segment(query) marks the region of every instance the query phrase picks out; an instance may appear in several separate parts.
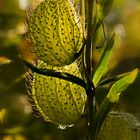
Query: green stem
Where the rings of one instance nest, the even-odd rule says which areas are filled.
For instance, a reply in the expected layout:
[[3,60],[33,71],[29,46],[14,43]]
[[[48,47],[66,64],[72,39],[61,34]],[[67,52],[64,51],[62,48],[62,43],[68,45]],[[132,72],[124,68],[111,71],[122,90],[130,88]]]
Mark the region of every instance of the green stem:
[[131,72],[125,72],[127,73],[119,74],[120,75],[110,77],[103,80],[97,84],[97,87],[103,86],[109,84],[110,84],[116,81],[129,74]]
[[87,116],[88,120],[88,140],[94,140],[93,137],[92,131],[93,129],[94,119],[93,121],[94,115],[94,110],[93,101],[95,93],[95,88],[93,83],[91,79],[92,79],[93,74],[92,73],[92,63],[93,57],[92,42],[91,37],[92,39],[92,28],[93,20],[92,22],[93,14],[93,10],[94,0],[87,0],[86,2],[86,6],[88,7],[84,8],[87,10],[87,36],[86,41],[87,39],[85,53],[85,58],[84,58],[86,66],[86,70],[87,74],[86,73],[87,89],[86,88],[87,96],[87,108],[88,112]]
[[81,2],[80,10],[81,18],[82,25],[83,35],[85,32],[85,0],[81,0],[80,2]]
[[108,114],[114,105],[114,103],[110,102],[108,98],[105,98],[100,107],[95,117],[92,131],[93,138],[94,140],[98,140],[98,137],[100,129],[102,125]]
[[93,137],[92,131],[94,126],[94,119],[93,121],[94,115],[94,110],[93,101],[95,93],[95,91],[93,85],[89,85],[89,87],[87,89],[87,96],[88,94],[87,99],[88,113],[88,140],[94,140]]
[[86,83],[80,78],[68,73],[64,72],[59,72],[54,70],[42,68],[37,68],[28,62],[24,60],[23,59],[24,64],[34,72],[36,72],[36,73],[49,76],[54,77],[65,80],[72,82],[83,87],[84,88],[86,88]]
[[88,1],[87,4],[87,9],[86,7],[87,11],[87,17],[88,15],[87,20],[87,37],[86,48],[86,52],[85,56],[86,54],[86,60],[85,58],[86,62],[86,67],[89,75],[92,76],[91,72],[92,70],[92,43],[91,39],[92,31],[92,25],[93,11],[93,0],[86,0]]
[[[129,74],[131,72],[125,72],[127,73],[118,74],[120,75],[110,77],[105,79],[98,83],[96,87],[104,86],[105,85],[110,84],[116,81]],[[140,76],[140,70],[137,76],[138,79]]]

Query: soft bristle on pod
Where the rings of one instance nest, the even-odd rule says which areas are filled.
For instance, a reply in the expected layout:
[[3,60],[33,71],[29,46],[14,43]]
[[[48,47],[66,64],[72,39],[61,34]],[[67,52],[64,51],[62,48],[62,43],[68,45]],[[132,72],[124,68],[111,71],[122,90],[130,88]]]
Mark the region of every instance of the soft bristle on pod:
[[82,42],[83,36],[81,28],[80,23],[77,16],[73,6],[68,0],[45,0],[37,5],[37,6],[28,12],[27,23],[27,33],[26,35],[27,39],[31,44],[32,51],[38,56],[38,58],[47,64],[53,66],[62,66],[71,64],[76,58],[77,53],[78,53],[82,46]]
[[[31,103],[33,104],[45,121],[49,121],[55,124],[68,125],[75,123],[81,116],[83,114],[86,100],[86,96],[85,89],[73,83],[57,78],[42,75],[35,73],[33,73],[32,78],[28,78],[30,83],[29,86],[30,93],[29,94],[29,98],[31,98]],[[79,70],[76,65],[76,63],[72,63],[71,65],[67,66],[59,67],[55,67],[49,66],[44,63],[41,61],[39,61],[37,67],[40,68],[44,68],[56,70],[58,71],[69,72],[74,75],[78,77],[81,77]]]

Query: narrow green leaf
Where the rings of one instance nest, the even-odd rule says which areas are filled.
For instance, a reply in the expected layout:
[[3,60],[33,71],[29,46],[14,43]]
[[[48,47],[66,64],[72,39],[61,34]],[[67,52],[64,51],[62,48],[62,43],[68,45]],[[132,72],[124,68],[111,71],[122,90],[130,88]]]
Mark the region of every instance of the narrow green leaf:
[[24,131],[24,128],[19,126],[11,128],[7,129],[4,129],[4,133],[8,134],[12,134],[10,135],[14,134],[12,135],[20,133]]
[[0,56],[0,66],[6,64],[8,64],[12,61],[6,57],[2,56]]
[[108,63],[108,61],[110,57],[113,47],[114,43],[114,36],[116,35],[112,35],[110,39],[108,41],[105,46],[105,48],[100,59],[98,63],[93,77],[93,81],[95,86],[97,85],[103,74]]
[[99,133],[101,126],[108,114],[112,108],[114,104],[115,103],[111,103],[106,97],[100,106],[95,116],[94,123],[94,127],[93,131],[94,129],[93,133],[94,137],[97,137]]
[[137,75],[138,71],[138,69],[136,69],[126,75],[115,83],[111,88],[107,96],[103,101],[100,106],[95,116],[94,125],[94,129],[93,129],[94,131],[93,133],[96,137],[98,134],[102,124],[108,115],[108,114],[114,105],[118,100],[121,93],[123,91],[132,83],[133,83]]
[[1,108],[3,109],[0,109],[0,123],[4,123],[7,111],[5,108]]
[[106,17],[109,12],[112,6],[113,2],[113,0],[99,0],[98,3],[98,11],[100,14],[99,18],[101,19],[105,18],[105,15]]
[[119,80],[115,83],[114,83],[109,92],[107,96],[107,98],[108,98],[110,102],[114,103],[118,101],[120,95],[129,85],[133,83],[137,75],[138,71],[138,69],[136,69],[134,70],[124,77]]

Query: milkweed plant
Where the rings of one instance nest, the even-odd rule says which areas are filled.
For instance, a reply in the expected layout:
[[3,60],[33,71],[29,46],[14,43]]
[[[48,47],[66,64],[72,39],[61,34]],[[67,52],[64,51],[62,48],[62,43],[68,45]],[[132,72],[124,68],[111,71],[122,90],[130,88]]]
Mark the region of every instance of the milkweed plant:
[[[70,126],[76,123],[81,116],[85,116],[86,118],[88,129],[88,140],[97,140],[100,129],[105,119],[115,103],[118,102],[120,94],[136,79],[138,71],[136,68],[133,71],[112,77],[102,77],[105,71],[114,46],[115,34],[109,31],[107,32],[105,24],[105,18],[108,14],[112,6],[113,0],[47,0],[37,1],[27,12],[26,21],[26,38],[30,45],[31,50],[36,56],[36,61],[32,64],[24,60],[25,65],[30,69],[27,78],[28,94],[30,101],[33,105],[33,109],[37,111],[40,116],[46,121],[62,126]],[[96,65],[93,62],[94,53],[93,53],[97,46],[96,45],[97,36],[101,34],[103,34],[103,42],[101,46],[103,49],[101,56]],[[108,93],[100,105],[96,100],[96,91],[98,88],[108,84],[112,85]]]

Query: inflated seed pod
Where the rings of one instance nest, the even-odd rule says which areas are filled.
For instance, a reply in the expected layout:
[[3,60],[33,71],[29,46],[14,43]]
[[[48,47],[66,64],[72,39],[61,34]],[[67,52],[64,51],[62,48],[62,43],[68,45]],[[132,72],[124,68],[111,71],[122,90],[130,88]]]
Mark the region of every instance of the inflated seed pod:
[[140,132],[138,127],[139,121],[131,114],[124,112],[110,112],[108,116],[102,126],[100,131],[98,139],[101,140],[139,140],[138,135],[140,136]]
[[76,15],[76,13],[73,6],[72,5],[69,0],[46,0],[38,4],[32,11],[28,12],[27,23],[27,40],[31,43],[31,47],[34,52],[35,52],[39,59],[43,61],[49,65],[56,66],[62,66],[71,64],[76,58],[77,54],[81,48],[82,47],[82,43],[83,35],[81,30],[80,23]]
[[[85,89],[82,87],[71,82],[61,79],[47,76],[34,73],[30,84],[30,99],[32,99],[33,105],[38,110],[40,114],[44,119],[46,121],[53,122],[51,123],[62,125],[68,125],[72,124],[78,120],[81,116],[83,114],[86,100],[86,96]],[[44,68],[67,72],[76,76],[81,77],[79,70],[76,65],[76,63],[72,63],[72,64],[68,66],[58,67],[47,66],[46,64],[40,61],[38,64],[38,68]]]

